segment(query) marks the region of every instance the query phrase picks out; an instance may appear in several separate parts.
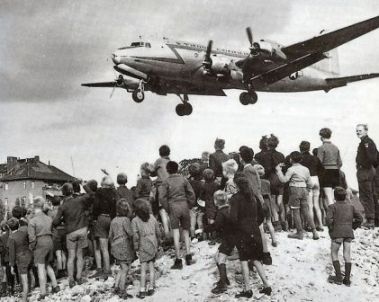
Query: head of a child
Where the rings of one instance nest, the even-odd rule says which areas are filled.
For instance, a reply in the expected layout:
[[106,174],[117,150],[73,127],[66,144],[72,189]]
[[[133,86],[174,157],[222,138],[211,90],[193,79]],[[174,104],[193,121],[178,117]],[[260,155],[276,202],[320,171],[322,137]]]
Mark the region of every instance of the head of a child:
[[143,177],[149,177],[154,170],[154,169],[153,165],[147,162],[146,162],[142,164],[140,168],[140,175]]
[[336,201],[345,201],[346,199],[347,193],[345,189],[341,187],[336,187],[334,191],[334,197]]
[[117,176],[117,184],[120,186],[125,186],[128,180],[127,175],[128,174],[121,172],[123,173],[119,173]]
[[226,192],[225,192],[221,190],[217,190],[214,194],[214,197],[213,195],[215,205],[219,208],[224,206],[226,205],[228,200]]
[[203,172],[203,177],[205,182],[210,183],[208,182],[213,182],[215,178],[214,171],[211,169],[205,169]]
[[27,210],[25,208],[18,205],[16,205],[12,210],[12,217],[16,218],[17,219],[21,219],[21,218],[26,216]]
[[77,180],[72,182],[73,192],[76,193],[80,193],[81,189],[80,186],[80,182],[81,181]]
[[216,151],[221,150],[223,150],[225,146],[225,141],[224,139],[216,138],[214,145],[214,147]]
[[245,165],[251,163],[254,157],[254,153],[253,149],[247,146],[242,146],[239,148],[241,163]]
[[302,141],[299,146],[299,149],[301,153],[306,153],[310,151],[310,142],[306,141]]
[[258,174],[261,178],[265,175],[265,170],[263,166],[259,164],[255,164],[254,167]]
[[278,137],[273,134],[271,134],[270,137],[267,138],[267,145],[270,150],[275,150],[279,144],[279,140]]
[[53,197],[51,201],[52,206],[60,206],[61,201],[61,197],[56,195],[54,196]]
[[189,175],[191,176],[191,177],[196,179],[201,177],[201,167],[199,163],[192,163],[188,168]]
[[166,165],[166,169],[167,171],[170,175],[178,173],[179,166],[177,162],[173,161],[169,161]]
[[210,154],[208,151],[203,151],[205,152],[202,152],[201,158],[202,162],[206,162],[207,163],[209,162],[209,158]]
[[160,157],[165,158],[170,156],[170,150],[169,146],[165,145],[162,145],[159,149],[159,153]]
[[237,172],[238,168],[238,164],[234,159],[230,159],[222,163],[223,170],[223,174],[226,178],[231,179],[233,179],[236,172]]
[[117,216],[123,217],[127,217],[129,215],[130,211],[129,203],[128,202],[125,198],[122,198],[118,200],[116,206]]
[[14,231],[18,229],[19,227],[19,220],[17,218],[13,217],[9,219],[8,218],[7,224],[8,228],[12,231]]
[[110,176],[104,176],[102,179],[101,183],[101,187],[104,188],[112,188],[114,187],[114,183]]
[[96,180],[92,179],[92,180],[87,181],[83,187],[86,192],[88,193],[89,192],[96,192],[98,188],[98,184]]
[[61,189],[63,196],[70,196],[74,193],[72,183],[65,183],[62,187]]
[[268,145],[267,144],[268,137],[266,136],[262,136],[261,141],[260,139],[259,146],[260,150],[265,151],[268,149]]
[[301,153],[297,151],[293,151],[290,155],[290,159],[291,163],[300,163],[302,159],[302,157]]
[[150,216],[150,207],[147,200],[143,199],[137,199],[135,202],[135,210],[136,216],[138,216],[142,221],[146,222],[149,220]]
[[35,213],[42,212],[44,208],[46,202],[44,198],[42,196],[38,196],[33,199],[33,205],[34,211]]
[[332,133],[331,129],[327,128],[323,128],[319,131],[319,135],[322,142],[327,141],[331,139]]

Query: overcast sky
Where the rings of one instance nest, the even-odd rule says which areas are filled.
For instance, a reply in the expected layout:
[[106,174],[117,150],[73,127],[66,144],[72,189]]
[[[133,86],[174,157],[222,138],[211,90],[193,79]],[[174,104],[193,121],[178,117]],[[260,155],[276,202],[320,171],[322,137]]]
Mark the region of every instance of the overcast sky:
[[[248,25],[252,28],[255,39],[268,38],[286,45],[315,36],[323,29],[332,30],[379,15],[379,1],[272,1],[97,1],[29,1],[1,0],[0,5],[0,129],[1,139],[0,160],[5,161],[7,156],[30,157],[38,154],[44,162],[48,161],[69,173],[73,173],[70,158],[73,158],[76,177],[100,179],[100,169],[105,168],[114,173],[126,171],[133,185],[140,163],[157,159],[159,146],[164,143],[171,145],[173,159],[198,157],[204,149],[211,151],[216,136],[226,138],[226,151],[235,151],[241,144],[251,145],[256,151],[261,135],[275,133],[281,141],[278,149],[286,154],[297,148],[300,141],[306,139],[315,147],[319,146],[318,131],[321,127],[330,127],[334,131],[333,140],[340,147],[344,162],[344,168],[352,185],[356,186],[354,160],[358,141],[354,133],[356,122],[369,122],[370,135],[379,143],[378,97],[378,79],[358,83],[326,93],[320,92],[289,94],[259,93],[259,102],[253,106],[244,107],[238,102],[239,91],[226,91],[227,97],[191,96],[190,100],[194,107],[194,112],[190,117],[179,118],[173,110],[180,100],[175,96],[158,96],[147,92],[143,103],[137,105],[125,91],[117,90],[110,101],[110,89],[91,89],[79,86],[84,82],[111,80],[115,77],[109,56],[116,48],[127,45],[140,35],[154,42],[162,37],[205,43],[213,38],[215,46],[246,50],[248,46],[245,29]],[[379,72],[379,29],[338,48],[342,75]]]

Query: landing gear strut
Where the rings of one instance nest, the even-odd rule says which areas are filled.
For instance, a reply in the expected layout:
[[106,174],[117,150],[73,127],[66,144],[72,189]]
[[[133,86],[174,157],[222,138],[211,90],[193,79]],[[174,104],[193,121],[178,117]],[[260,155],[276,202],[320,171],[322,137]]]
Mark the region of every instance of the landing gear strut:
[[192,113],[193,109],[192,105],[189,102],[188,95],[186,94],[183,95],[183,98],[178,94],[179,97],[183,103],[182,104],[178,104],[175,109],[177,114],[177,115],[182,116],[190,115]]
[[144,81],[142,80],[140,80],[139,87],[135,90],[133,91],[132,96],[133,100],[137,103],[141,103],[144,99]]
[[257,102],[258,98],[258,97],[255,91],[252,90],[248,92],[243,92],[241,93],[239,98],[242,105],[256,104],[255,103]]

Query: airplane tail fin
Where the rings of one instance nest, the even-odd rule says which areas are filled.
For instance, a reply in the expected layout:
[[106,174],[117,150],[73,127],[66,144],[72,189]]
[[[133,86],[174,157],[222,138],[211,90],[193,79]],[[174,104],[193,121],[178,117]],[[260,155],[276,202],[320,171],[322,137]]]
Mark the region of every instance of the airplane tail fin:
[[334,75],[336,76],[340,74],[339,58],[337,49],[332,49],[324,54],[328,57],[327,58],[311,66],[314,68],[320,71],[325,72],[329,74]]
[[360,81],[374,78],[379,77],[379,73],[372,73],[368,74],[364,74],[343,77],[329,78],[325,79],[327,83],[330,88],[334,88],[338,87],[345,86],[349,83]]

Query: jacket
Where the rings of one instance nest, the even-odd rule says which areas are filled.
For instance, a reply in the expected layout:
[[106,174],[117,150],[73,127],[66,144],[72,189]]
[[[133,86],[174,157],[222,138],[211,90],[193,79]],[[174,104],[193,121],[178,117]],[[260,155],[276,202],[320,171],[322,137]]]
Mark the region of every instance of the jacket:
[[98,197],[94,200],[93,207],[93,219],[95,220],[97,219],[99,215],[103,214],[108,215],[113,219],[116,215],[116,207],[117,193],[116,189],[112,188],[99,188],[96,192],[96,197]]
[[182,175],[178,174],[171,174],[167,179],[162,182],[162,184],[159,188],[159,200],[162,206],[169,212],[169,204],[184,201],[188,202],[189,207],[192,207],[195,203],[195,194],[190,184],[187,179],[185,179]]
[[328,206],[326,221],[329,229],[330,238],[334,239],[341,238],[354,238],[353,227],[353,220],[356,220],[355,223],[362,224],[363,219],[360,213],[356,210],[352,204],[346,201],[335,201],[337,202]]
[[378,159],[378,152],[375,144],[373,140],[367,136],[366,136],[362,138],[360,143],[358,147],[356,159],[357,168],[361,168],[368,169],[372,167],[376,167],[378,163],[377,161]]
[[49,235],[52,235],[52,219],[44,213],[42,212],[38,212],[40,213],[35,214],[33,218],[30,220],[27,228],[28,232],[30,247],[33,250],[37,242],[38,237]]
[[285,158],[283,154],[275,150],[266,150],[260,152],[255,155],[255,160],[264,167],[265,171],[265,178],[268,178],[270,174],[275,174],[275,169],[277,165],[284,162]]
[[229,158],[229,156],[222,151],[220,149],[209,155],[209,168],[213,170],[215,175],[215,177],[223,177],[223,174],[222,163],[228,160]]
[[311,176],[318,176],[322,174],[323,168],[319,158],[318,157],[313,155],[308,152],[304,152],[303,154],[302,152],[302,159],[300,163],[304,166],[308,168]]
[[70,196],[65,198],[62,204],[59,208],[56,216],[53,221],[53,226],[58,226],[63,219],[65,228],[66,233],[68,234],[73,232],[84,227],[88,227],[89,221],[89,217],[88,210],[93,200],[93,193],[72,197],[74,196]]
[[252,190],[256,198],[262,203],[263,203],[263,198],[261,192],[261,180],[258,173],[255,169],[252,164],[247,164],[243,169],[243,173],[247,178],[250,184]]
[[280,170],[279,169],[277,173],[279,178],[281,182],[285,183],[289,182],[289,186],[292,187],[296,187],[312,189],[314,185],[312,182],[310,175],[309,169],[305,167],[299,163],[293,163],[291,167],[288,168],[285,175],[282,174],[284,173]]
[[325,170],[326,169],[339,169],[342,167],[342,163],[339,148],[329,141],[326,141],[318,149],[317,155]]
[[229,205],[225,205],[225,206],[218,208],[214,223],[205,226],[204,229],[205,232],[214,232],[216,231],[220,233],[221,239],[228,240],[229,238],[233,238],[235,235],[236,229],[234,224],[230,217],[230,209]]

